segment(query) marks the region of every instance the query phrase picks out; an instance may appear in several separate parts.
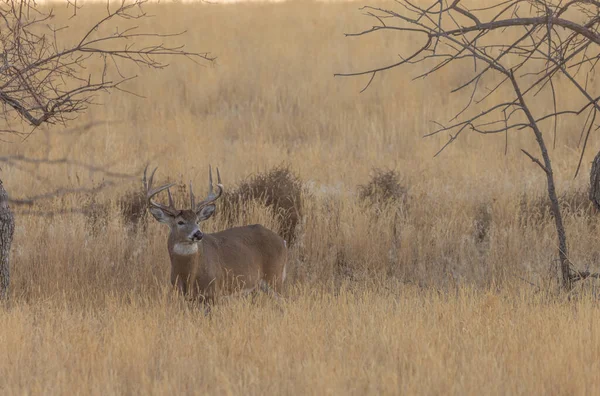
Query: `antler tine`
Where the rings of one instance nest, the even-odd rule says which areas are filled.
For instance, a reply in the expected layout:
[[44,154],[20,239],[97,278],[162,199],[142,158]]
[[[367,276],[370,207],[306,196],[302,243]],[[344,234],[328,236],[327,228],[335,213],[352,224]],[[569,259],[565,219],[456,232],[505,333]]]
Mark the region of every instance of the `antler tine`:
[[[143,180],[144,186],[146,190],[146,197],[149,205],[160,209],[172,214],[176,214],[178,211],[174,206],[172,197],[169,188],[175,185],[175,183],[171,183],[152,189],[153,179],[156,172],[157,168],[155,168],[147,180],[147,166],[144,172]],[[152,200],[153,197],[164,190],[167,190],[169,195],[169,206],[167,206],[157,203]]]
[[147,164],[144,169],[143,178],[142,180],[143,186],[146,191],[148,190],[147,179],[147,170],[149,165]]
[[169,202],[169,206],[174,208],[175,206],[174,207],[174,203],[170,190],[170,188],[167,189],[167,190]]
[[148,182],[148,188],[151,189],[153,184],[153,179],[156,172],[158,168],[158,167],[156,167],[151,174],[149,179]]
[[171,187],[175,185],[175,183],[170,183],[159,187],[155,189],[149,190],[147,193],[147,198],[150,199],[152,198],[159,193],[165,190],[167,190]]
[[218,182],[217,186],[219,190],[217,195],[214,194],[212,172],[212,168],[209,164],[209,192],[207,198],[206,198],[196,206],[196,211],[198,211],[205,206],[213,203],[220,198],[223,192],[223,186],[221,183],[220,173],[217,167],[217,178]]
[[213,183],[212,172],[212,168],[210,164],[209,165],[209,190],[208,197],[211,197],[213,194]]

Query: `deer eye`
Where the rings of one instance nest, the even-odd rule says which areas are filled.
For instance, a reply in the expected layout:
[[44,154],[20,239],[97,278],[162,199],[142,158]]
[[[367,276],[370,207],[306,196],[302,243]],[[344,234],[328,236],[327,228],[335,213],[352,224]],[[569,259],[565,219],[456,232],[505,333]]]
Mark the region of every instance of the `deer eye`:
[[182,221],[178,221],[178,223],[176,224],[180,225],[184,225],[184,222]]

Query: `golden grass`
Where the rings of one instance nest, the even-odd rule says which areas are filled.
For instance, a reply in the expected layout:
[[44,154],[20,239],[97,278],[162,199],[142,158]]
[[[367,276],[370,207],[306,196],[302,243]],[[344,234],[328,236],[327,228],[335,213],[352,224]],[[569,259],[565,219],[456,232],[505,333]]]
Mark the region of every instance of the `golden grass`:
[[0,367],[2,394],[173,394],[370,394],[591,394],[597,389],[598,355],[600,351],[600,313],[597,304],[589,299],[574,301],[549,301],[540,296],[477,292],[466,287],[446,294],[394,284],[392,290],[342,287],[337,294],[306,287],[294,290],[282,310],[263,298],[259,301],[235,300],[220,306],[208,318],[174,300],[167,289],[154,299],[136,293],[104,294],[101,301],[67,301],[60,298],[32,303],[20,303],[3,314],[0,323],[0,351],[5,358]]
[[[193,180],[196,186],[205,186],[207,164],[219,165],[226,186],[232,186],[250,174],[287,163],[306,184],[305,218],[291,252],[289,296],[281,311],[271,300],[236,300],[215,308],[210,318],[173,297],[169,291],[166,230],[152,221],[145,233],[128,233],[113,204],[125,191],[139,187],[139,181],[128,181],[93,197],[97,204],[109,203],[105,224],[92,227],[84,215],[41,216],[23,213],[85,207],[91,197],[75,196],[20,209],[13,250],[11,303],[0,310],[0,393],[5,394],[164,394],[178,392],[205,394],[532,394],[590,394],[598,387],[598,306],[586,292],[576,298],[532,292],[519,276],[545,287],[553,282],[545,275],[554,264],[556,240],[552,221],[534,208],[545,187],[545,177],[519,150],[536,148],[530,132],[511,133],[505,157],[503,136],[464,135],[439,158],[431,158],[448,137],[420,138],[432,128],[431,120],[446,120],[464,105],[465,95],[448,95],[448,88],[467,77],[464,69],[455,68],[424,81],[410,81],[417,69],[396,70],[377,78],[368,92],[358,94],[366,79],[335,79],[332,74],[381,64],[414,44],[402,36],[382,35],[350,40],[342,35],[371,25],[357,10],[358,4],[299,3],[230,5],[176,4],[151,6],[149,11],[160,16],[147,23],[161,30],[189,29],[184,42],[193,50],[210,50],[219,56],[216,66],[201,67],[180,59],[163,71],[128,69],[141,76],[128,87],[147,99],[113,93],[70,127],[98,121],[99,125],[81,134],[65,133],[60,126],[39,130],[26,141],[2,145],[4,154],[21,154],[38,158],[67,158],[127,173],[139,172],[148,161],[159,166],[159,179]],[[102,176],[74,165],[4,167],[1,180],[15,198],[64,187],[94,186]],[[586,171],[600,141],[593,135],[583,177],[572,179],[578,156],[579,124],[563,121],[553,156],[560,193],[573,202],[585,200]],[[597,219],[573,204],[564,216],[573,260],[580,268],[598,268]],[[373,167],[396,169],[410,193],[404,206],[367,207],[358,200],[357,186],[366,184]],[[279,226],[266,209],[250,204],[238,223],[260,222],[275,230]],[[69,25],[82,30],[103,7],[86,6]],[[208,232],[221,228],[226,220],[218,217],[204,226]]]

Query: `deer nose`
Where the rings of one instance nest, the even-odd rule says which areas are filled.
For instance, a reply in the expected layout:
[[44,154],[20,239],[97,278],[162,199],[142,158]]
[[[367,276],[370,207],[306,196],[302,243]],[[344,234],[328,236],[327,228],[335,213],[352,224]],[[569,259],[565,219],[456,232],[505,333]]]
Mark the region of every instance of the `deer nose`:
[[192,235],[192,240],[196,241],[200,241],[203,237],[203,233],[199,230]]

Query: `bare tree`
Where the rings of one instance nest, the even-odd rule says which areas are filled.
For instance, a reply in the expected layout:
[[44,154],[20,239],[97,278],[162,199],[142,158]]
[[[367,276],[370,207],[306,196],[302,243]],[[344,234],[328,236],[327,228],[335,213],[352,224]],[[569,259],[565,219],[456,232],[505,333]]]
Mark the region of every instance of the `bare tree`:
[[[105,11],[84,33],[55,23],[55,16],[52,8],[38,4],[33,0],[1,0],[0,7],[0,133],[5,142],[9,136],[29,136],[34,129],[44,124],[66,124],[93,105],[99,93],[117,90],[127,92],[126,83],[137,76],[124,73],[122,66],[128,63],[155,69],[164,68],[173,57],[186,57],[196,62],[210,62],[214,59],[208,53],[188,52],[181,43],[164,44],[179,39],[184,32],[161,34],[140,28],[135,23],[149,17],[143,8],[147,0],[123,0],[117,4],[107,1]],[[8,197],[0,181],[0,296],[6,296],[9,283],[9,256],[14,220],[8,204]],[[76,2],[65,1],[65,5],[72,7],[73,13],[69,22],[78,17],[79,7]],[[6,164],[27,162],[27,158],[3,157],[1,161]]]
[[[337,74],[343,76],[370,75],[365,90],[378,74],[407,64],[421,64],[426,70],[416,78],[423,78],[438,72],[451,64],[467,65],[472,71],[468,78],[454,87],[451,92],[468,91],[467,99],[463,109],[446,124],[436,123],[439,127],[425,136],[449,133],[449,140],[436,155],[467,131],[483,134],[506,134],[507,140],[510,132],[516,130],[528,130],[533,134],[539,148],[538,156],[522,150],[524,154],[542,169],[547,178],[547,192],[556,226],[561,279],[564,287],[570,288],[573,281],[592,275],[575,271],[569,260],[567,239],[557,196],[555,179],[547,143],[549,137],[556,141],[558,117],[584,117],[581,156],[574,175],[578,173],[590,133],[598,128],[596,120],[599,108],[600,93],[593,80],[596,65],[600,59],[600,2],[592,0],[507,0],[490,6],[477,8],[477,1],[471,1],[473,9],[460,0],[440,0],[425,8],[406,0],[397,0],[398,10],[366,6],[361,9],[378,22],[371,29],[347,36],[359,36],[376,32],[396,32],[419,44],[414,52],[401,56],[399,60],[383,66],[360,72]],[[556,84],[559,78],[563,80],[560,91]]]

